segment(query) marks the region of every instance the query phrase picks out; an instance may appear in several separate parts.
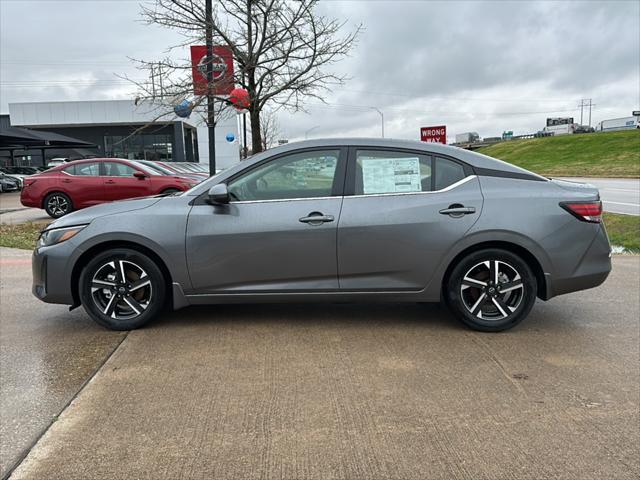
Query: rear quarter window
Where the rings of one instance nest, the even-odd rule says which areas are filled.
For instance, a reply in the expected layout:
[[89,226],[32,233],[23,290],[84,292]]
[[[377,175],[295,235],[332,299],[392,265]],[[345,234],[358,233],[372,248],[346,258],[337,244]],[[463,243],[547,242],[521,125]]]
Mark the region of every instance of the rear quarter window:
[[437,191],[448,187],[465,178],[466,177],[463,165],[444,158],[436,157],[435,160],[435,183],[434,190]]

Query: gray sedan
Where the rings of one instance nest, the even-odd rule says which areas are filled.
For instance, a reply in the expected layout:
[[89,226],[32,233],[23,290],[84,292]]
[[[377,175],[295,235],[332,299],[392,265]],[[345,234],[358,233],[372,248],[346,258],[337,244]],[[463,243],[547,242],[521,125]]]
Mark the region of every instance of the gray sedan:
[[166,305],[176,309],[199,304],[277,302],[445,302],[462,322],[475,330],[498,331],[512,327],[527,316],[537,298],[543,299],[600,285],[611,271],[610,246],[601,217],[602,207],[597,189],[588,185],[548,179],[495,159],[458,148],[420,142],[359,139],[332,139],[293,143],[263,152],[178,195],[152,197],[105,204],[75,212],[53,222],[41,236],[33,256],[33,293],[45,302],[82,306],[97,323],[115,330],[134,329],[148,322]]

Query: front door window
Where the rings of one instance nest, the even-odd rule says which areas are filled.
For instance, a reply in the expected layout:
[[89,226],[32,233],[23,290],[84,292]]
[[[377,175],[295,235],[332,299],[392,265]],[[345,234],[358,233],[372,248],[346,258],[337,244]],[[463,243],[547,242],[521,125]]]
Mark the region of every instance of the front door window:
[[327,197],[332,195],[340,150],[322,150],[286,155],[259,166],[229,183],[228,188],[233,201],[256,201]]

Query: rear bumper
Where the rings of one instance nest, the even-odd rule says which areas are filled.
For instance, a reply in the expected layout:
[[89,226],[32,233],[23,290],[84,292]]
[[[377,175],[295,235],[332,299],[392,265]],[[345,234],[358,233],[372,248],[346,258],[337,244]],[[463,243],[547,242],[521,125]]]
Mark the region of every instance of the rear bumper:
[[74,246],[68,241],[63,243],[49,247],[37,248],[34,251],[32,257],[32,272],[33,276],[32,293],[39,299],[47,303],[51,303],[73,305],[74,301],[71,289],[71,273],[73,263],[71,259],[74,255]]
[[27,186],[27,189],[22,189],[20,197],[21,204],[24,206],[29,207],[41,208],[41,204],[38,198],[35,197],[30,194],[30,190]]
[[604,225],[601,226],[593,240],[578,263],[572,274],[568,276],[558,277],[546,274],[547,295],[545,299],[549,299],[555,296],[596,287],[602,284],[610,274],[612,266],[611,261],[611,249]]

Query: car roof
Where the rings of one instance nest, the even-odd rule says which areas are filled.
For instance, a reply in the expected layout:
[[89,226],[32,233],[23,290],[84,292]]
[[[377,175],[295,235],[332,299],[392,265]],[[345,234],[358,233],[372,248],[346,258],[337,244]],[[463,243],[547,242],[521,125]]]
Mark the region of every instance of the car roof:
[[527,170],[497,159],[475,152],[457,147],[442,144],[400,139],[376,138],[322,138],[293,142],[273,148],[257,154],[241,164],[246,166],[248,162],[252,164],[270,156],[306,148],[339,147],[351,146],[356,147],[389,148],[413,150],[430,154],[449,156],[460,160],[476,168],[488,169],[516,173],[524,173],[539,176]]

